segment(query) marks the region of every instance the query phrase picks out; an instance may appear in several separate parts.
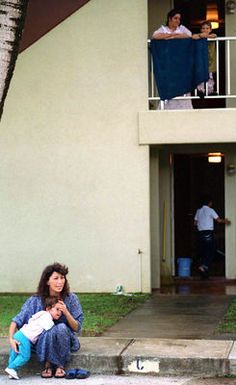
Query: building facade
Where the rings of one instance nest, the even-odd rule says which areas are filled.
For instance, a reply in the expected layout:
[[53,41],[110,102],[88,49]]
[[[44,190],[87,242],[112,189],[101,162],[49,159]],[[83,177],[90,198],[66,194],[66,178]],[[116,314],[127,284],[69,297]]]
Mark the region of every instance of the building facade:
[[[226,108],[165,111],[149,110],[148,91],[148,59],[147,40],[152,30],[162,23],[168,11],[173,5],[171,1],[121,0],[90,0],[20,54],[9,91],[1,124],[0,145],[0,206],[1,246],[0,257],[1,292],[31,292],[35,290],[41,272],[45,265],[58,261],[69,265],[71,288],[79,292],[113,292],[119,284],[128,292],[149,292],[176,275],[176,261],[179,256],[194,252],[192,246],[181,249],[177,244],[182,237],[177,231],[182,215],[182,193],[191,185],[188,196],[192,197],[198,179],[190,183],[190,176],[201,171],[201,164],[197,162],[211,152],[220,151],[223,155],[223,165],[212,183],[217,202],[223,200],[222,213],[233,221],[223,234],[224,242],[224,265],[219,274],[231,279],[236,278],[235,240],[236,212],[235,206],[236,176],[227,172],[228,164],[236,164],[236,111],[233,100],[227,100]],[[235,15],[225,15],[226,35],[235,36]],[[192,163],[191,167],[184,171],[180,184],[185,187],[177,187],[183,165]],[[197,197],[190,199],[193,208]],[[236,58],[230,58],[234,66]]]

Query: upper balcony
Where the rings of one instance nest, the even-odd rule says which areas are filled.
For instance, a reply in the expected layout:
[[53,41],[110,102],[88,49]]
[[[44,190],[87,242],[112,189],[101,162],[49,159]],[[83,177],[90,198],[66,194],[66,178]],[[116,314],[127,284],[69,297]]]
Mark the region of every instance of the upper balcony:
[[200,96],[197,89],[193,90],[191,95],[183,95],[174,99],[192,99],[193,109],[181,109],[169,110],[165,109],[165,101],[160,101],[154,75],[152,57],[150,53],[150,41],[148,41],[149,75],[148,83],[149,85],[149,93],[148,97],[149,105],[149,111],[139,113],[139,144],[164,144],[217,143],[225,143],[236,142],[236,55],[236,37],[220,37],[210,40],[215,42],[216,50],[216,71],[214,75],[215,84],[213,93],[210,93],[206,82],[204,94]]
[[[236,37],[220,37],[213,39],[209,39],[210,42],[215,42],[215,66],[216,70],[214,74],[214,90],[209,90],[208,83],[204,83],[204,92],[200,94],[196,87],[189,96],[185,95],[173,98],[177,100],[191,99],[193,103],[193,108],[213,108],[232,107],[236,108],[236,79],[235,74],[236,62],[236,58],[235,54],[236,50]],[[154,74],[153,59],[150,50],[150,39],[148,41],[149,78],[148,82],[149,86],[149,95],[148,97],[150,109],[165,109],[165,101],[160,101],[160,99],[157,88]]]

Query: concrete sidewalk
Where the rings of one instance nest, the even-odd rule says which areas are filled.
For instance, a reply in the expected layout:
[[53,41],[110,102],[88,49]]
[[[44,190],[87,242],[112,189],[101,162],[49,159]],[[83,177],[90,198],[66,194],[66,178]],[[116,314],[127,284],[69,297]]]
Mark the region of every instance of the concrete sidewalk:
[[[154,294],[146,302],[130,313],[113,326],[106,331],[102,336],[117,338],[153,338],[188,339],[222,339],[222,336],[218,335],[217,330],[217,326],[223,318],[234,296],[228,295],[172,295]],[[224,339],[228,339],[226,336]]]
[[[69,364],[70,368],[82,367],[88,369],[94,374],[148,374],[162,376],[172,375],[177,376],[201,376],[212,377],[236,374],[236,344],[233,337],[229,338],[217,334],[216,328],[223,317],[234,296],[228,295],[172,295],[154,294],[149,300],[125,317],[100,337],[80,337],[81,345],[80,351],[73,354]],[[0,338],[0,371],[2,374],[7,364],[9,347],[7,338]],[[34,374],[40,372],[40,367],[34,356],[30,363],[23,368],[22,373]]]
[[[176,376],[204,376],[208,377],[223,376],[230,374],[236,374],[236,343],[232,341],[168,339],[133,339],[101,337],[81,337],[81,350],[77,353],[73,353],[70,363],[70,368],[82,367],[88,369],[94,374],[149,374],[161,376],[173,375]],[[0,362],[1,372],[3,375],[8,359],[8,340],[5,338],[0,338]],[[31,361],[21,370],[22,374],[35,374],[40,372],[40,367],[34,356]]]

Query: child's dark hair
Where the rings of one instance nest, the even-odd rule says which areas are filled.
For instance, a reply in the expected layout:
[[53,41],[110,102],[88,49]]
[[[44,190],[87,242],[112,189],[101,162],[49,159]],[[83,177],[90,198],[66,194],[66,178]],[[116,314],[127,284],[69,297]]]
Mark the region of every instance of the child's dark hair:
[[210,21],[206,20],[201,23],[201,29],[204,25],[208,25],[206,26],[210,27],[210,29],[212,29],[212,25]]
[[49,296],[45,298],[44,303],[45,309],[49,308],[50,309],[54,306],[55,306],[58,301],[58,298],[55,296]]

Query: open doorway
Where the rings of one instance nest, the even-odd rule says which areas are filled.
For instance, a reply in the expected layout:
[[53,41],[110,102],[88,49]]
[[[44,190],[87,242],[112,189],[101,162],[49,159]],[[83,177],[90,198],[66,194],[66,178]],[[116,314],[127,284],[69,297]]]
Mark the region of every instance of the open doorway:
[[[203,194],[208,194],[212,196],[213,200],[213,207],[220,217],[224,217],[224,156],[221,163],[209,163],[207,154],[176,154],[173,156],[174,164],[174,227],[175,249],[175,258],[184,256],[191,257],[193,261],[192,266],[192,276],[199,275],[197,268],[199,264],[197,249],[197,232],[193,225],[194,215],[200,203],[200,199]],[[225,276],[225,237],[224,226],[215,224],[216,253],[212,267],[212,276]]]

